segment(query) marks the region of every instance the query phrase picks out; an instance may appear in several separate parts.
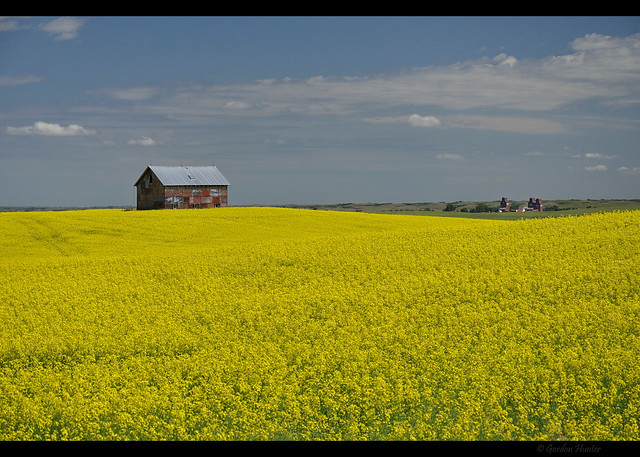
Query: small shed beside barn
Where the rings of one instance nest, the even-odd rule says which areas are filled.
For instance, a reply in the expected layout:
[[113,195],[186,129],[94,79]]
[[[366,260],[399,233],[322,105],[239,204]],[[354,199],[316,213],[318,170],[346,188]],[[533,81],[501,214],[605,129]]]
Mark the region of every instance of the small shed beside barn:
[[228,189],[229,183],[216,166],[153,166],[149,165],[134,184],[137,189],[137,210],[157,209],[208,208],[228,206]]

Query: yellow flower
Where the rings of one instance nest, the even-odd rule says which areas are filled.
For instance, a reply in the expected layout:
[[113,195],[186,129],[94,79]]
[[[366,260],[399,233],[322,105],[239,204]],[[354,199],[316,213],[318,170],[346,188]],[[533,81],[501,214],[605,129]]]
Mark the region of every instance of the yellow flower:
[[640,212],[612,212],[576,217],[532,219],[517,221],[370,214],[270,208],[223,208],[197,211],[131,211],[109,210],[0,214],[0,440],[639,440],[640,386]]

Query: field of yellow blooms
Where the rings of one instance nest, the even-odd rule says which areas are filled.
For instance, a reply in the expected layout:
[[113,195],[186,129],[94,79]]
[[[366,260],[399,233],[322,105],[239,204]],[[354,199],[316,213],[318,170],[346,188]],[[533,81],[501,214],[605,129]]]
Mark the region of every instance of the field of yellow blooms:
[[630,211],[512,221],[335,212],[277,208],[221,208],[208,210],[143,211],[93,210],[58,212],[0,213],[0,440],[640,440],[640,211]]

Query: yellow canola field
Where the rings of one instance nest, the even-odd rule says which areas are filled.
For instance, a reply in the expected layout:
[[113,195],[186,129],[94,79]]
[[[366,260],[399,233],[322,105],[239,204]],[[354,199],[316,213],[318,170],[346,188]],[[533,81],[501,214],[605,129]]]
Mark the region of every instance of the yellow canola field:
[[0,440],[640,440],[640,212],[612,212],[573,217],[507,221],[425,216],[384,215],[270,208],[223,208],[207,210],[146,211],[94,210],[68,212],[0,213]]

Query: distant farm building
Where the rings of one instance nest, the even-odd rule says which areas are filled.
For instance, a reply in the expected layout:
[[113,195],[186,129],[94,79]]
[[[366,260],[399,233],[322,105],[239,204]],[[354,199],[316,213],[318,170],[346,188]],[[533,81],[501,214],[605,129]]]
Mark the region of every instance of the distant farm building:
[[137,210],[160,209],[205,208],[223,207],[228,205],[228,190],[229,182],[215,166],[172,166],[148,166],[134,185],[137,189]]

